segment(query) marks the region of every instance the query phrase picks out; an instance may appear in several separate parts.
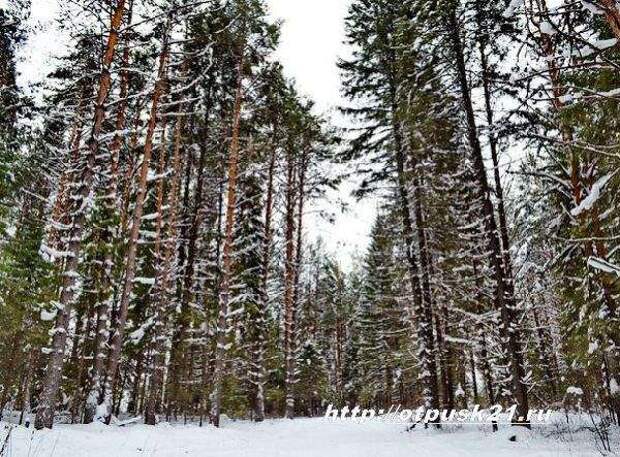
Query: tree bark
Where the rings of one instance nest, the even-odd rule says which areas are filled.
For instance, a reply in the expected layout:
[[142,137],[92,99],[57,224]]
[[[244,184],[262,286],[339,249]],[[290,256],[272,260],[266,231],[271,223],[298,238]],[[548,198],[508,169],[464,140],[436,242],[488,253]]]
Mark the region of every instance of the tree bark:
[[[419,265],[414,246],[414,231],[409,202],[409,197],[407,189],[407,178],[405,174],[405,163],[402,134],[397,119],[393,119],[393,126],[394,150],[396,164],[398,197],[399,197],[399,210],[402,223],[409,277],[414,303],[413,311],[417,315],[420,350],[423,374],[425,407],[439,410],[439,395],[437,369],[435,358],[435,344],[433,332],[432,313],[424,301],[420,277]],[[397,108],[393,107],[393,116],[396,116]]]
[[527,389],[523,382],[525,375],[522,345],[515,315],[515,307],[514,294],[510,295],[510,286],[505,275],[502,251],[495,218],[495,212],[491,198],[491,190],[489,186],[472,102],[471,98],[460,33],[460,28],[457,18],[456,8],[454,5],[448,13],[451,39],[457,72],[457,77],[462,100],[462,105],[466,115],[468,131],[467,136],[473,158],[473,162],[479,189],[479,197],[482,205],[485,229],[490,251],[490,261],[496,285],[496,293],[495,297],[496,307],[500,311],[502,324],[501,331],[510,359],[513,394],[517,404],[516,424],[523,424],[529,427],[527,422],[528,404]]
[[118,0],[111,19],[109,34],[102,62],[98,91],[95,103],[95,112],[93,125],[85,154],[85,163],[80,172],[80,179],[75,183],[79,190],[75,208],[77,214],[72,214],[73,222],[69,235],[68,256],[65,264],[59,303],[58,315],[56,319],[52,345],[52,353],[47,365],[45,377],[36,416],[35,427],[39,429],[52,427],[55,409],[55,403],[61,380],[66,348],[66,342],[72,306],[78,296],[77,271],[80,259],[82,237],[87,208],[81,206],[86,201],[90,193],[94,177],[93,173],[97,152],[99,148],[99,138],[106,115],[105,104],[110,92],[111,78],[110,68],[113,62],[118,41],[120,28],[125,11],[125,0]]
[[285,219],[285,260],[284,283],[284,345],[285,367],[285,388],[286,394],[285,417],[292,420],[295,415],[295,398],[294,394],[295,378],[295,320],[294,297],[295,275],[295,212],[296,190],[295,155],[289,146],[287,152],[286,202]]
[[[103,392],[101,391],[102,381],[105,377],[105,360],[107,355],[106,346],[109,335],[109,314],[114,298],[113,281],[114,259],[114,245],[115,237],[113,225],[118,206],[118,193],[119,153],[124,137],[122,132],[125,128],[126,123],[127,99],[129,91],[129,64],[130,52],[129,33],[125,32],[125,44],[121,63],[120,102],[116,113],[115,134],[110,147],[110,164],[99,164],[103,167],[109,166],[110,176],[102,184],[100,191],[105,193],[104,202],[104,210],[107,218],[101,236],[105,251],[104,259],[100,267],[103,271],[103,276],[100,288],[100,299],[96,306],[97,323],[93,353],[94,362],[91,383],[91,389],[87,397],[84,418],[84,423],[90,423],[94,420],[97,404],[102,400]],[[131,24],[132,20],[133,0],[129,2],[127,24]]]
[[[594,171],[596,167],[596,161],[587,156],[583,164],[576,148],[573,144],[575,135],[574,128],[560,117],[559,126],[564,144],[571,158],[570,185],[574,205],[579,206],[585,197],[584,189],[589,189],[593,184]],[[577,219],[580,228],[584,233],[583,251],[585,260],[595,253],[599,257],[606,259],[608,255],[608,249],[603,240],[604,236],[601,226],[601,221],[596,206],[591,210],[580,214]],[[561,79],[561,71],[557,64],[555,54],[556,50],[551,36],[541,32],[539,42],[542,52],[546,58],[552,93],[552,103],[559,116],[566,105],[562,98],[566,91]],[[614,278],[604,273],[598,273],[591,278],[602,288],[603,299],[610,313],[609,319],[616,322],[618,315],[618,307],[614,291]],[[620,355],[618,351],[620,344],[620,333],[611,326],[611,330],[605,329],[606,338],[612,341],[614,349],[611,357],[609,375],[614,378],[615,384],[620,384]],[[618,37],[619,12],[615,0],[600,0],[605,7],[605,15],[614,32]],[[610,396],[610,406],[620,418],[620,392]],[[542,0],[540,4],[541,13],[545,15],[549,14],[546,1]],[[591,170],[589,179],[582,176],[582,168]],[[539,29],[541,24],[536,24]]]
[[[155,232],[154,258],[157,266],[153,300],[155,307],[153,330],[153,349],[151,353],[151,359],[149,395],[145,411],[145,425],[156,425],[156,409],[161,398],[161,385],[163,378],[162,354],[164,354],[165,346],[161,340],[163,336],[164,320],[162,280],[164,265],[162,242],[164,227],[164,180],[160,178],[157,185],[155,207],[157,214]],[[162,125],[162,131],[158,173],[160,177],[165,173],[167,157],[166,124]]]
[[599,0],[601,5],[604,7],[604,14],[607,21],[612,31],[616,38],[620,40],[620,13],[616,0]]
[[106,424],[110,421],[112,412],[111,408],[112,398],[118,377],[118,370],[128,311],[129,302],[133,288],[135,276],[138,245],[141,224],[148,183],[148,173],[152,155],[154,134],[157,126],[159,105],[165,89],[167,64],[169,51],[169,27],[171,23],[171,18],[169,18],[162,42],[162,49],[159,56],[159,65],[156,84],[153,93],[149,121],[147,129],[142,162],[138,179],[138,186],[127,250],[125,276],[119,303],[119,310],[111,338],[110,350],[103,391],[104,395],[103,403],[107,409]]
[[239,152],[241,113],[243,102],[243,69],[244,59],[241,55],[238,65],[238,77],[233,116],[232,136],[229,149],[228,166],[228,188],[224,246],[223,245],[222,274],[219,299],[219,307],[216,344],[216,355],[213,376],[213,389],[211,395],[211,422],[219,428],[221,409],[221,404],[224,375],[228,346],[227,320],[230,290],[230,283],[232,271],[232,252],[234,240],[234,228],[236,213]]
[[158,410],[158,405],[161,399],[163,386],[166,356],[165,348],[166,336],[166,326],[165,321],[166,317],[166,305],[172,298],[174,294],[173,270],[175,263],[175,254],[176,250],[178,205],[181,182],[182,154],[182,137],[185,129],[183,116],[177,120],[175,131],[174,150],[172,160],[172,180],[167,201],[168,214],[166,240],[163,244],[163,260],[156,286],[158,293],[156,298],[157,314],[154,334],[155,348],[153,352],[153,366],[152,380],[150,388],[145,417],[145,423],[155,425],[155,415]]
[[[270,268],[272,237],[272,219],[274,188],[274,183],[276,160],[276,146],[274,142],[271,150],[268,170],[266,196],[264,227],[264,234],[262,262],[261,281],[260,285],[261,289],[260,306],[259,312],[260,314],[258,326],[259,337],[257,343],[255,353],[255,369],[257,373],[255,381],[256,385],[255,406],[255,420],[259,422],[263,421],[265,416],[265,396],[264,387],[266,380],[265,360],[264,359],[265,354],[266,328],[266,312],[269,301],[268,287]],[[274,128],[274,137],[276,134],[277,129]]]
[[[413,174],[415,224],[416,228],[420,263],[423,310],[423,319],[421,323],[421,334],[425,341],[425,345],[429,359],[428,367],[431,374],[429,382],[429,387],[434,398],[436,398],[435,403],[438,407],[439,401],[438,378],[436,364],[436,351],[439,347],[442,362],[446,362],[443,338],[441,330],[441,320],[434,316],[433,307],[434,302],[432,294],[430,279],[432,266],[426,231],[422,199],[421,178],[417,175],[418,171],[414,169]],[[451,375],[447,363],[442,363],[442,377],[444,388],[444,397],[448,405],[451,403],[452,395]],[[435,323],[437,330],[436,334],[437,342],[433,334],[433,327]],[[413,160],[413,166],[416,167],[417,163]]]

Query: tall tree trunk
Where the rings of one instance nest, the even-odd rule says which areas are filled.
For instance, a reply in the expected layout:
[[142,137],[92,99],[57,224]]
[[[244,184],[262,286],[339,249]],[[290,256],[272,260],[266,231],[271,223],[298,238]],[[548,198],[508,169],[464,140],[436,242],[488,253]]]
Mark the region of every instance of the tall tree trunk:
[[[441,320],[434,316],[433,307],[434,303],[432,293],[430,279],[432,266],[425,225],[425,219],[423,208],[422,182],[416,171],[417,161],[413,159],[414,173],[413,183],[414,191],[414,208],[420,264],[423,307],[423,320],[419,323],[422,327],[421,332],[424,338],[431,367],[436,364],[436,350],[438,345],[441,353],[440,361],[445,362],[445,351],[441,329]],[[452,390],[449,368],[446,363],[442,363],[442,376],[444,383],[444,394],[447,404],[451,404]],[[436,397],[435,404],[439,404],[439,394],[437,374],[437,369],[434,367],[435,379],[430,379],[430,388],[436,390],[432,395]],[[437,342],[433,334],[433,328],[435,322],[437,330]],[[431,378],[433,378],[433,372],[431,372]]]
[[457,76],[462,100],[462,105],[466,115],[468,131],[467,135],[473,158],[473,162],[479,189],[479,197],[482,205],[485,229],[488,239],[490,254],[490,261],[496,284],[496,307],[500,311],[502,323],[501,331],[510,359],[513,394],[517,404],[516,424],[525,424],[529,427],[527,422],[528,404],[527,388],[524,383],[525,373],[522,344],[517,324],[514,294],[510,294],[510,286],[505,275],[502,251],[495,218],[495,212],[491,198],[491,190],[489,186],[472,102],[471,98],[460,33],[461,29],[457,17],[456,7],[452,6],[448,13],[450,32],[457,72]]
[[[414,304],[413,312],[416,317],[418,326],[420,353],[423,375],[422,379],[424,384],[424,399],[426,408],[439,409],[439,394],[437,368],[435,358],[435,344],[433,332],[432,311],[424,301],[421,284],[419,267],[414,245],[414,231],[409,202],[409,197],[407,189],[407,177],[405,173],[405,157],[403,151],[403,139],[400,126],[396,117],[397,107],[393,106],[392,112],[394,117],[392,129],[394,142],[394,152],[396,164],[399,205],[408,268],[408,272]],[[396,93],[394,88],[393,95],[395,101]]]
[[87,205],[82,205],[87,201],[91,190],[94,177],[93,173],[97,152],[99,148],[99,138],[106,115],[105,104],[109,95],[111,84],[111,77],[110,68],[114,59],[119,36],[119,31],[125,11],[125,0],[118,0],[112,15],[107,43],[103,57],[98,90],[95,102],[95,112],[92,129],[85,154],[85,163],[79,168],[79,178],[74,181],[78,189],[78,197],[74,203],[75,213],[71,215],[74,220],[69,233],[68,257],[65,264],[59,303],[58,315],[56,319],[52,344],[52,352],[46,369],[46,373],[36,415],[35,426],[38,429],[53,427],[55,403],[59,388],[63,369],[67,335],[72,307],[78,296],[77,271],[80,258],[83,229],[87,214]]
[[[206,102],[207,110],[204,116],[206,125],[204,129],[204,139],[200,148],[200,153],[196,170],[196,185],[193,202],[190,206],[190,181],[192,165],[191,159],[187,161],[183,197],[183,206],[187,212],[182,218],[190,220],[184,223],[180,230],[180,239],[188,241],[179,249],[178,260],[178,268],[182,273],[182,280],[180,286],[180,308],[172,341],[172,349],[169,364],[170,380],[168,384],[169,393],[175,403],[178,396],[179,386],[179,376],[182,370],[185,349],[184,342],[189,322],[189,310],[192,299],[195,273],[195,267],[199,244],[199,231],[204,223],[204,219],[201,214],[205,205],[204,188],[206,175],[205,170],[207,155],[208,127],[208,121],[212,104],[212,95],[213,75],[208,84]],[[188,64],[186,60],[184,67]]]
[[[292,308],[287,316],[292,319],[289,325],[291,333],[290,348],[291,352],[287,354],[286,379],[291,381],[287,386],[287,410],[286,415],[289,419],[294,417],[294,396],[289,394],[289,389],[293,392],[296,381],[296,322],[297,310],[299,306],[300,294],[300,279],[303,253],[302,249],[303,237],[303,218],[305,199],[305,192],[308,155],[308,150],[304,149],[301,154],[297,178],[298,180],[297,211],[295,253],[293,287]],[[288,406],[292,399],[293,404],[292,408]],[[292,363],[289,363],[289,356],[290,354]]]
[[[105,251],[104,259],[100,267],[103,271],[102,282],[100,286],[100,297],[96,307],[96,325],[95,342],[93,352],[94,363],[92,372],[91,389],[87,397],[83,423],[91,423],[94,419],[96,412],[96,407],[103,395],[100,390],[105,374],[106,346],[109,336],[109,314],[114,298],[113,282],[114,262],[114,245],[115,239],[114,228],[115,216],[118,207],[119,165],[119,153],[124,137],[123,133],[126,123],[127,99],[129,92],[129,68],[130,46],[129,33],[125,33],[125,42],[122,63],[120,90],[120,101],[116,112],[115,133],[110,148],[109,178],[102,183],[100,191],[105,194],[104,209],[107,220],[103,221],[105,225],[101,236]],[[131,24],[132,20],[133,0],[129,2],[127,23]]]
[[295,398],[294,394],[295,378],[295,320],[294,297],[295,275],[295,207],[297,187],[296,182],[296,172],[295,155],[289,146],[287,152],[286,204],[285,215],[285,260],[284,283],[284,346],[285,368],[285,390],[286,394],[285,417],[291,419],[295,417]]
[[[496,399],[494,382],[491,367],[485,334],[486,330],[482,325],[478,324],[476,329],[477,339],[477,345],[480,356],[480,360],[484,383],[487,391],[489,406],[495,405]],[[482,290],[482,280],[479,274],[477,259],[474,256],[472,264],[473,273],[477,287],[476,300],[477,303],[481,303],[483,295]],[[480,313],[484,312],[483,308],[480,304],[479,307],[476,311]]]
[[[162,358],[165,358],[165,346],[162,340],[164,333],[164,323],[165,315],[163,307],[163,299],[162,280],[164,265],[162,242],[164,227],[164,181],[160,178],[158,182],[155,203],[155,207],[157,216],[155,230],[155,244],[153,256],[156,263],[156,273],[153,302],[155,306],[153,329],[153,349],[151,353],[151,378],[147,403],[145,413],[145,425],[156,425],[156,409],[161,398],[160,385],[160,370],[163,383],[163,375]],[[165,121],[162,127],[161,142],[158,173],[160,177],[164,175],[166,169],[167,153],[166,126]]]
[[23,424],[27,427],[29,427],[31,422],[31,386],[35,371],[37,367],[39,348],[35,347],[30,350],[27,365],[26,373],[22,389],[21,404],[21,410],[19,424]]
[[[274,183],[276,160],[277,159],[275,141],[271,150],[268,171],[265,209],[263,250],[262,257],[262,266],[260,284],[261,291],[258,328],[259,335],[255,350],[255,358],[254,362],[256,371],[255,420],[258,422],[263,421],[265,416],[265,395],[264,388],[266,380],[265,358],[266,334],[266,316],[269,299],[268,288],[270,268],[272,237],[272,217],[274,193]],[[277,129],[274,129],[274,137],[276,134]]]
[[[432,317],[432,305],[424,300],[419,262],[415,247],[413,219],[411,213],[408,186],[409,178],[406,172],[406,160],[404,139],[399,116],[398,83],[400,74],[398,68],[396,49],[396,44],[390,48],[384,64],[388,71],[390,106],[392,121],[391,129],[394,146],[393,151],[396,168],[396,179],[398,200],[398,208],[401,219],[407,262],[409,279],[414,302],[412,314],[416,316],[419,348],[422,368],[424,389],[423,394],[426,408],[439,409],[439,391]],[[398,33],[395,28],[393,23],[389,23],[386,32],[392,37],[385,37],[389,40]],[[394,6],[390,6],[390,15],[394,18],[399,17]]]
[[539,358],[544,374],[544,378],[554,398],[557,396],[556,382],[556,378],[553,373],[552,369],[554,369],[548,354],[548,348],[553,346],[548,343],[553,343],[546,337],[545,332],[541,324],[537,310],[533,307],[532,314],[536,328],[538,352],[539,352]]
[[485,110],[488,132],[489,147],[491,154],[495,187],[494,187],[497,204],[497,209],[499,224],[499,229],[502,245],[502,260],[503,258],[507,290],[508,296],[514,296],[514,284],[512,263],[509,251],[510,245],[505,208],[504,195],[499,166],[498,151],[498,139],[495,129],[494,113],[492,103],[492,77],[487,55],[488,35],[483,31],[482,14],[479,10],[477,16],[479,26],[481,30],[478,40],[482,71],[482,77],[483,91],[485,103]]
[[[189,224],[185,221],[191,217],[190,212],[191,191],[194,168],[194,161],[191,153],[187,158],[184,169],[183,178],[182,204],[183,212],[181,219],[186,222],[181,224],[179,236],[179,244],[177,258],[177,269],[184,272],[182,284],[178,291],[181,303],[175,319],[171,351],[168,364],[168,379],[166,390],[167,416],[176,415],[179,407],[179,398],[180,380],[183,370],[185,354],[185,348],[184,344],[187,329],[191,322],[188,314],[189,308],[189,297],[184,286],[187,282],[189,270],[188,252],[191,246],[191,239],[188,239]],[[200,172],[196,173],[200,176]]]
[[164,93],[166,81],[166,73],[169,50],[169,28],[171,24],[171,18],[169,17],[162,44],[162,49],[159,56],[159,65],[156,83],[153,93],[150,115],[146,135],[143,156],[138,179],[138,186],[128,243],[128,247],[125,262],[125,276],[120,297],[118,314],[110,341],[110,349],[103,391],[103,404],[107,410],[106,423],[110,421],[112,412],[111,407],[113,394],[118,378],[118,367],[120,359],[130,298],[133,290],[135,276],[138,245],[141,224],[148,183],[148,174],[153,148],[153,140],[158,121],[158,113],[160,101]]
[[216,342],[217,346],[213,376],[213,389],[211,395],[211,422],[218,428],[220,419],[223,382],[228,346],[228,337],[227,324],[232,266],[232,252],[234,240],[234,229],[236,213],[239,152],[241,113],[243,101],[243,71],[244,57],[240,56],[238,67],[238,77],[233,116],[232,136],[229,149],[228,166],[228,188],[224,246],[223,245],[222,273],[219,300],[219,307]]
[[80,411],[82,407],[85,396],[88,383],[84,376],[87,371],[87,362],[86,358],[87,352],[90,349],[87,342],[93,329],[93,322],[95,314],[95,310],[93,305],[89,303],[88,310],[88,314],[85,318],[83,336],[77,340],[81,340],[80,344],[75,344],[74,349],[76,352],[76,360],[77,370],[75,375],[76,389],[72,400],[71,417],[71,423],[75,423],[76,418],[81,418],[82,415]]
[[185,129],[184,124],[184,117],[179,117],[175,130],[174,150],[172,160],[172,180],[167,200],[168,214],[166,239],[163,245],[163,256],[162,263],[156,283],[158,293],[156,299],[157,314],[155,323],[154,334],[155,347],[153,353],[153,367],[152,378],[145,416],[145,423],[155,425],[156,419],[155,414],[159,410],[158,405],[161,400],[163,387],[166,357],[166,304],[170,302],[174,295],[174,278],[173,271],[175,263],[177,232],[178,206],[181,183],[182,156],[181,151],[183,142],[182,137]]
[[475,357],[473,348],[469,352],[469,356],[471,383],[473,399],[474,404],[479,404],[479,393],[477,377],[476,368]]

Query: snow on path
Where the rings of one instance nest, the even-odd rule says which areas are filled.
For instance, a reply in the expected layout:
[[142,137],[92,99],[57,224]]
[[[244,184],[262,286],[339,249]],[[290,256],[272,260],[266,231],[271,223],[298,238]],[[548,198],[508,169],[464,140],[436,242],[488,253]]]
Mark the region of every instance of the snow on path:
[[[156,427],[138,425],[121,428],[98,424],[84,425],[60,425],[51,430],[36,432],[21,427],[13,428],[7,456],[12,457],[281,457],[516,457],[592,457],[598,454],[590,442],[568,443],[544,438],[534,433],[514,444],[507,439],[508,429],[495,434],[475,428],[443,430],[415,430],[409,433],[404,431],[404,426],[380,422],[354,423],[350,421],[329,422],[323,419],[298,419],[293,421],[285,420],[273,420],[258,424],[243,422],[226,423],[220,430],[210,427],[160,425]],[[7,434],[4,425],[0,431],[0,446]]]

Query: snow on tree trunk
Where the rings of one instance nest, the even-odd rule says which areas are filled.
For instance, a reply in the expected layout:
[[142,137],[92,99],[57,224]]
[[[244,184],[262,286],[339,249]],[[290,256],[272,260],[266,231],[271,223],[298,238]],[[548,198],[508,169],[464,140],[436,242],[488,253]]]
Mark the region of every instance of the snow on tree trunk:
[[72,225],[68,235],[68,243],[59,302],[56,305],[58,313],[53,332],[52,351],[46,370],[46,374],[37,410],[35,425],[36,429],[49,428],[53,426],[56,399],[61,381],[71,310],[80,293],[77,269],[80,261],[83,227],[87,214],[94,176],[93,172],[99,144],[99,138],[106,115],[105,103],[109,95],[111,84],[110,68],[113,62],[119,37],[119,31],[125,11],[125,0],[118,0],[111,19],[109,33],[102,61],[102,66],[95,106],[95,115],[87,148],[83,153],[84,164],[79,168],[80,172],[72,181],[72,186],[76,191],[71,213]]
[[295,313],[294,304],[295,268],[295,224],[296,196],[297,188],[296,183],[295,156],[289,147],[287,154],[286,198],[285,225],[284,292],[284,334],[285,388],[286,396],[285,417],[291,419],[295,418],[295,398],[294,394],[296,357],[295,350]]
[[[91,423],[95,418],[97,405],[103,401],[105,373],[105,362],[107,358],[107,350],[106,346],[109,336],[109,313],[112,308],[114,297],[113,271],[114,267],[114,252],[116,239],[114,223],[118,208],[119,168],[119,152],[122,145],[123,137],[122,132],[126,125],[127,99],[129,92],[129,60],[130,54],[129,33],[125,33],[125,40],[124,50],[121,62],[120,102],[117,109],[114,138],[109,151],[108,163],[101,164],[109,175],[100,185],[100,192],[104,194],[103,201],[105,215],[107,219],[103,221],[105,225],[102,231],[102,244],[105,250],[104,260],[99,267],[103,270],[103,278],[100,287],[100,300],[96,307],[96,319],[95,342],[93,352],[94,363],[90,385],[91,389],[87,396],[84,423]],[[129,4],[127,23],[131,25],[133,1]]]
[[231,274],[232,274],[232,262],[231,255],[234,241],[233,236],[237,198],[237,190],[241,113],[243,102],[243,71],[244,59],[243,55],[239,58],[238,69],[238,78],[233,115],[232,136],[229,149],[228,166],[228,181],[226,213],[225,236],[223,249],[222,272],[219,301],[219,311],[217,321],[217,329],[215,363],[213,375],[213,387],[211,395],[211,422],[219,428],[221,411],[222,393],[226,360],[228,349],[228,317]]
[[[259,308],[260,320],[258,330],[260,334],[256,347],[255,360],[256,377],[255,381],[256,387],[255,411],[256,417],[256,421],[263,421],[265,416],[265,389],[266,377],[265,360],[266,340],[267,336],[266,319],[267,308],[269,301],[268,285],[269,280],[272,240],[272,221],[274,190],[274,183],[276,159],[277,156],[275,144],[271,144],[271,148],[267,179],[264,227],[265,234],[263,242],[262,269],[262,276],[260,280],[260,298]],[[274,128],[274,134],[275,136],[278,128]]]
[[167,65],[169,54],[169,32],[172,20],[172,13],[169,13],[162,43],[162,47],[159,57],[159,63],[156,83],[153,92],[150,112],[145,141],[143,156],[138,178],[137,194],[132,217],[132,223],[129,236],[127,253],[125,261],[125,275],[119,300],[117,319],[113,324],[106,374],[102,407],[106,409],[106,422],[109,423],[112,413],[112,397],[118,376],[118,371],[130,299],[133,289],[135,277],[139,235],[148,183],[148,175],[153,147],[153,140],[158,121],[158,113],[160,102],[165,90]]
[[513,393],[517,406],[516,423],[527,424],[528,401],[527,388],[524,383],[525,373],[522,342],[519,334],[514,294],[510,295],[511,289],[504,270],[503,255],[495,218],[495,212],[491,198],[491,190],[489,186],[472,103],[459,27],[455,6],[448,13],[450,28],[450,36],[453,47],[453,53],[456,61],[457,75],[461,98],[467,121],[467,135],[479,188],[479,198],[482,204],[485,229],[490,252],[489,257],[495,280],[495,299],[496,307],[500,312],[502,324],[501,329],[502,335],[511,363],[511,374]]
[[[165,295],[163,282],[165,257],[162,253],[162,239],[164,228],[164,180],[160,179],[157,184],[155,207],[156,213],[154,257],[156,264],[156,273],[153,296],[155,307],[153,327],[153,349],[151,353],[151,365],[150,369],[151,379],[145,411],[145,425],[156,425],[156,411],[161,398],[161,389],[163,381],[163,372],[165,368],[165,343],[164,339],[165,321],[165,307],[164,303]],[[162,126],[161,141],[158,174],[163,175],[166,170],[167,151],[166,132],[166,122]]]

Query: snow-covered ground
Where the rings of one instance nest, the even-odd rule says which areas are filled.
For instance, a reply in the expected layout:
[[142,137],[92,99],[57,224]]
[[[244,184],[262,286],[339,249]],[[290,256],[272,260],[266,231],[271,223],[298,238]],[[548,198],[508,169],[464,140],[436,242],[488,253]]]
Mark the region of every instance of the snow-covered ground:
[[[559,438],[543,436],[552,434],[553,430],[537,429],[529,433],[521,433],[517,442],[508,441],[508,433],[515,433],[509,427],[495,434],[477,427],[465,426],[461,428],[447,427],[443,430],[428,430],[418,429],[407,433],[404,426],[376,421],[361,424],[350,421],[331,422],[324,419],[298,419],[293,421],[285,420],[272,420],[259,424],[247,422],[228,422],[220,429],[209,427],[160,425],[155,427],[136,425],[121,427],[98,424],[84,425],[59,425],[52,430],[36,431],[1,423],[0,448],[3,442],[7,446],[2,457],[229,457],[428,457],[586,457],[601,456],[589,434],[570,435]],[[12,427],[10,439],[5,443],[8,427]]]

